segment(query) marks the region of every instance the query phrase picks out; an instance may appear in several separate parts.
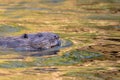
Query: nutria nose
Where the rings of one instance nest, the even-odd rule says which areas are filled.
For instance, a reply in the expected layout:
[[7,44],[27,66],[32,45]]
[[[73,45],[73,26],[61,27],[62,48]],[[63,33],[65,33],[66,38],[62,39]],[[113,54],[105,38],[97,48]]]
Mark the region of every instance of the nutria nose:
[[57,45],[55,46],[61,46],[61,41],[59,41],[61,40],[57,41]]

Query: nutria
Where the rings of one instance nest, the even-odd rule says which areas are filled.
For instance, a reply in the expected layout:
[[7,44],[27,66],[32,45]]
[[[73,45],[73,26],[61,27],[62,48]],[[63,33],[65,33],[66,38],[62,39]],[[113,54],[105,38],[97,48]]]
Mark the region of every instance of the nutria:
[[56,34],[48,32],[41,32],[43,33],[29,34],[24,34],[20,36],[14,37],[7,37],[3,38],[5,37],[0,38],[0,46],[7,48],[12,48],[16,50],[31,50],[29,51],[36,50],[44,50],[49,49],[53,47],[60,46],[61,43],[60,42],[59,36]]

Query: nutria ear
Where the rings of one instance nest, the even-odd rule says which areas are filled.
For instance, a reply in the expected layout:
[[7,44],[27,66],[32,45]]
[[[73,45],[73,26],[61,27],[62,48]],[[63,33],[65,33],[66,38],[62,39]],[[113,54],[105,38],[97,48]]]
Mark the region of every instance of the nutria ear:
[[24,33],[23,38],[28,38],[28,36],[29,35],[25,34]]

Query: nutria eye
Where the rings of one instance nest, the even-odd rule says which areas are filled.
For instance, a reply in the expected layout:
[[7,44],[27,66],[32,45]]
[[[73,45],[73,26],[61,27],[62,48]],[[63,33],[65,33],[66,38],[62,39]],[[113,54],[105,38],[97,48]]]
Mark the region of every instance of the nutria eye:
[[59,37],[55,35],[56,36],[54,36],[57,40]]
[[38,37],[42,37],[44,35],[40,34],[39,33]]

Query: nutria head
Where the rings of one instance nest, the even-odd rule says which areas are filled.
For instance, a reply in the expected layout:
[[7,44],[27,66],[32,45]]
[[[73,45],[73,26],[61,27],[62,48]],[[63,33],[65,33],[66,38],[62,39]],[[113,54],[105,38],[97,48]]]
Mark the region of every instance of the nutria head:
[[[48,49],[52,47],[59,46],[60,46],[60,43],[59,36],[56,34],[48,32],[42,32],[44,33],[40,33],[34,34],[34,38],[33,35],[30,40],[30,45],[32,48],[39,49]],[[26,35],[25,36],[26,38]],[[28,37],[29,39],[29,36]]]

